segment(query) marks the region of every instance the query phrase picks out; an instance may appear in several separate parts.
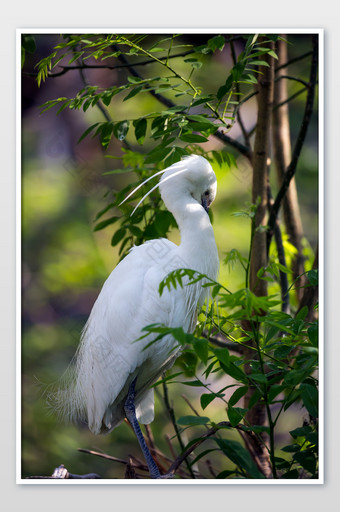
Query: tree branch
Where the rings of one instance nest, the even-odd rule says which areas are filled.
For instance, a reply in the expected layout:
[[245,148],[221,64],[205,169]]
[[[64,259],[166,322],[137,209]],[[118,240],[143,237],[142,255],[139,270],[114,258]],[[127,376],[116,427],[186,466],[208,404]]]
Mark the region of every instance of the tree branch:
[[213,135],[224,143],[229,145],[235,149],[249,160],[251,161],[252,159],[252,153],[250,149],[235,139],[232,138],[224,132],[219,130],[218,131],[213,134]]
[[298,62],[303,59],[312,55],[312,51],[309,51],[301,55],[287,61],[282,64],[281,64],[275,69],[279,70],[287,67],[294,63]]
[[[167,474],[169,475],[173,475],[186,458],[199,446],[205,441],[212,436],[218,431],[222,428],[234,428],[251,438],[255,435],[248,430],[246,426],[240,424],[234,427],[233,427],[229,421],[221,421],[211,428],[205,433],[194,443],[181,454],[173,463],[170,467]],[[262,469],[259,468],[262,473],[264,474]]]
[[[257,204],[255,215],[252,221],[252,241],[250,253],[249,288],[257,296],[267,296],[267,281],[258,278],[259,269],[267,267],[267,255],[266,234],[264,227],[266,223],[267,205],[268,158],[269,154],[271,127],[271,119],[273,103],[274,75],[274,59],[267,54],[264,58],[269,66],[260,66],[261,75],[258,82],[257,109],[257,125],[253,156],[252,204]],[[271,430],[270,443],[270,453],[272,465],[269,460],[268,453],[258,441],[249,439],[249,445],[253,446],[250,451],[254,461],[268,478],[275,474],[273,435]],[[248,405],[256,389],[252,384],[248,389],[244,399],[244,407],[248,409],[245,417],[247,422],[252,425],[265,425],[267,418],[270,423],[270,410],[262,403],[257,403],[249,409]],[[256,337],[256,326],[252,319],[242,321],[242,328],[253,333],[253,337],[248,341],[252,348],[244,347],[244,357],[246,361],[254,360],[253,348],[257,348],[257,356],[262,366],[260,352],[258,348],[258,341]],[[245,372],[250,375],[252,368],[248,361],[245,365]]]
[[286,171],[283,182],[274,202],[268,222],[268,228],[267,244],[269,244],[273,235],[275,222],[283,199],[289,186],[291,180],[295,174],[301,152],[313,112],[313,108],[317,76],[318,60],[318,36],[314,35],[312,40],[313,44],[312,63],[310,77],[310,87],[308,91],[304,114],[298,137],[295,145],[291,162]]
[[60,466],[56,468],[51,476],[32,476],[25,478],[28,479],[102,479],[100,478],[102,477],[95,473],[92,473],[81,475],[69,473],[62,463]]

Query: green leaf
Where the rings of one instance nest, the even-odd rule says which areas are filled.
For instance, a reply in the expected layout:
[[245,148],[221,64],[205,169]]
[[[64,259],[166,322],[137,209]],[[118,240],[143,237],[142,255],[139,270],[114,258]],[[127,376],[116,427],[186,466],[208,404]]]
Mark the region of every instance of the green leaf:
[[302,383],[300,386],[301,395],[304,405],[309,413],[314,417],[318,418],[318,391],[315,387],[311,385],[306,383]]
[[139,86],[135,87],[124,97],[123,102],[127,101],[127,100],[132,98],[133,97],[143,90],[144,86],[145,85],[137,85]]
[[96,123],[92,125],[84,131],[80,138],[79,138],[77,143],[80,143],[85,137],[89,135],[89,134],[94,128],[100,124],[98,121],[97,123]]
[[308,433],[312,432],[312,428],[308,425],[307,426],[301,427],[299,427],[289,432],[290,434],[293,438],[302,437],[306,436]]
[[217,50],[218,48],[221,52],[223,50],[225,43],[225,39],[223,36],[219,35],[217,35],[210,39],[209,39],[207,43],[209,48],[213,51]]
[[229,404],[232,406],[234,406],[246,393],[248,389],[248,386],[244,386],[237,388],[230,398],[229,400]]
[[309,339],[313,346],[316,347],[318,346],[318,325],[317,323],[313,323],[309,328],[307,332]]
[[143,232],[139,227],[132,225],[128,225],[127,227],[133,236],[140,237],[144,236],[143,235]]
[[189,63],[190,63],[193,68],[196,69],[200,69],[198,68],[202,67],[203,63],[199,61],[195,58],[190,58],[188,59],[184,59],[184,62]]
[[34,53],[36,49],[36,45],[35,38],[30,34],[23,34],[22,37],[22,47],[27,51],[30,53]]
[[69,65],[71,64],[84,54],[83,50],[78,52],[74,52],[72,58],[70,59],[68,63]]
[[100,125],[99,126],[101,139],[101,143],[104,148],[107,148],[110,142],[113,130],[114,130],[114,124],[111,122],[107,122]]
[[312,286],[317,286],[318,284],[318,271],[317,269],[313,269],[307,272],[306,273],[307,277],[309,281]]
[[280,345],[274,352],[274,354],[275,358],[280,359],[285,359],[288,355],[295,347],[293,346],[284,345]]
[[243,419],[248,409],[246,409],[235,407],[234,407],[230,405],[228,407],[228,415],[230,422],[233,427],[236,427]]
[[[114,223],[118,220],[119,220],[119,217],[115,216],[113,217],[112,217],[100,222],[95,226],[94,231],[98,231]],[[104,211],[103,213],[105,213]]]
[[268,51],[268,55],[269,55],[274,58],[277,59],[278,59],[278,57],[276,53],[274,52],[276,51],[270,50]]
[[294,456],[294,460],[298,462],[302,467],[308,471],[313,474],[315,474],[316,470],[316,465],[317,463],[315,455],[309,450],[304,450],[297,453]]
[[284,383],[287,385],[291,386],[295,386],[304,380],[307,376],[309,374],[309,370],[303,369],[299,369],[295,370],[292,370],[287,373],[286,374],[284,378]]
[[[214,96],[212,95],[208,95],[210,96],[198,96],[196,100],[191,104],[191,108],[192,107],[199,105],[203,103],[206,103],[214,99]],[[186,107],[183,107],[183,111],[185,108]]]
[[301,309],[297,314],[295,318],[298,320],[304,320],[307,315],[309,310],[308,306],[304,305]]
[[148,50],[150,53],[157,52],[162,52],[167,51],[163,48],[157,47],[153,47],[155,48],[152,48]]
[[200,398],[200,403],[203,410],[217,397],[217,394],[211,393],[207,394],[202,394]]
[[138,143],[138,144],[142,145],[144,141],[146,133],[147,127],[147,121],[144,117],[140,119],[133,122],[133,123],[135,130],[135,136]]
[[212,351],[219,361],[226,365],[228,365],[230,361],[230,357],[229,352],[227,348],[214,348]]
[[311,432],[307,434],[306,435],[306,440],[310,443],[316,447],[317,447],[318,443],[318,439],[319,437],[317,432]]
[[170,227],[175,221],[173,215],[168,211],[163,210],[163,211],[158,212],[154,223],[156,229],[159,234],[159,235],[164,237],[167,233]]
[[251,373],[249,376],[250,379],[254,380],[254,381],[259,383],[263,383],[263,384],[267,382],[267,376],[261,373]]
[[282,475],[282,478],[287,479],[298,479],[299,477],[299,473],[297,469],[293,469]]
[[282,448],[282,451],[289,453],[294,453],[300,450],[300,448],[301,448],[299,444],[296,443],[294,444],[287,445]]
[[193,416],[187,415],[189,416],[183,416],[177,419],[176,423],[180,425],[204,425],[210,422],[210,418],[201,416]]
[[207,138],[201,135],[199,135],[191,133],[187,133],[183,134],[179,137],[182,141],[190,143],[198,143],[207,142],[208,140]]
[[261,390],[256,389],[253,393],[248,404],[248,408],[250,409],[261,399],[262,395],[263,394],[259,391]]
[[168,167],[174,163],[178,162],[182,157],[183,156],[188,154],[188,152],[183,148],[175,146],[170,154],[171,155],[168,155],[164,161],[165,167]]
[[254,61],[249,61],[248,64],[260,66],[270,67],[269,63],[265,61],[261,60],[252,60]]
[[236,441],[224,439],[215,438],[215,440],[218,445],[231,461],[241,468],[246,471],[251,478],[264,478],[263,474],[259,471],[256,465],[253,461],[249,453],[241,444]]
[[166,156],[172,151],[172,147],[162,147],[155,151],[150,152],[148,156],[146,157],[145,162],[146,164],[153,163],[157,163],[165,159]]
[[253,47],[258,37],[258,34],[254,34],[256,35],[251,35],[247,40],[245,47],[248,51],[251,47]]
[[285,389],[285,386],[281,385],[275,385],[275,384],[271,386],[268,392],[268,402],[271,403],[277,396],[280,393]]
[[116,231],[113,236],[111,240],[111,245],[114,246],[118,244],[124,237],[126,233],[126,228],[124,227],[122,227]]
[[193,381],[186,381],[182,382],[182,384],[193,387],[202,387],[203,385],[203,383],[201,381],[197,380]]
[[220,99],[230,91],[233,85],[233,78],[230,74],[225,83],[225,84],[220,87],[217,92],[217,99]]
[[215,448],[211,449],[208,449],[198,454],[194,459],[195,460],[190,461],[190,463],[191,467],[195,465],[199,460],[208,454],[212,452],[217,451],[217,449]]
[[205,364],[207,364],[208,356],[208,340],[201,338],[197,338],[199,339],[195,339],[193,344],[193,348],[200,360]]
[[247,383],[248,381],[247,377],[241,368],[240,368],[231,362],[227,365],[225,365],[220,359],[220,364],[223,370],[231,377],[238,381]]

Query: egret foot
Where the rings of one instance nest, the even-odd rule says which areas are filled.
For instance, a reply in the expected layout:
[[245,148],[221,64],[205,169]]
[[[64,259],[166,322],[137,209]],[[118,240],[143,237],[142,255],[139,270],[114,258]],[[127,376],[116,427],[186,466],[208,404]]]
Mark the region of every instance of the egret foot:
[[[132,426],[139,443],[149,470],[151,478],[158,479],[163,477],[160,473],[158,468],[148,448],[139,425],[136,415],[135,406],[135,388],[137,377],[131,384],[129,388],[128,394],[124,406],[126,417]],[[163,478],[168,478],[165,474]]]

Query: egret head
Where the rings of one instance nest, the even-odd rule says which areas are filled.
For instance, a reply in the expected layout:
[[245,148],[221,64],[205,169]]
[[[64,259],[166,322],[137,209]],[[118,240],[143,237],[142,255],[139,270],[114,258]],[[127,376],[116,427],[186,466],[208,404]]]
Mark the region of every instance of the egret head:
[[171,212],[171,204],[174,204],[178,197],[183,198],[183,195],[188,195],[195,199],[207,212],[216,195],[217,183],[215,174],[209,162],[203,157],[196,155],[190,155],[148,178],[134,189],[122,202],[121,205],[146,183],[158,175],[163,174],[161,180],[144,195],[131,214],[132,215],[149,194],[159,187],[162,198]]
[[168,168],[161,178],[159,187],[163,199],[165,203],[169,203],[169,199],[173,200],[174,194],[187,194],[191,196],[208,212],[209,207],[216,197],[217,182],[215,174],[209,162],[203,157],[196,155],[191,155],[174,164]]

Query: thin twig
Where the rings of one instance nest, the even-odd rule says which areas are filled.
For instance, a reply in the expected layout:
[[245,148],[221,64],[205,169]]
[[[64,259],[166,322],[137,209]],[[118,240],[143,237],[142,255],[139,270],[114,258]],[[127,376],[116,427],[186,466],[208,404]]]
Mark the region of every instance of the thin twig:
[[205,462],[206,466],[207,466],[209,471],[213,477],[214,478],[218,477],[217,476],[216,473],[213,468],[210,460],[208,458]]
[[[78,451],[84,453],[96,456],[122,464],[126,465],[127,463],[127,461],[126,460],[111,456],[105,453],[95,451],[86,449],[78,448]],[[147,468],[146,464],[145,467]]]
[[[237,104],[236,109],[236,113],[237,119],[241,129],[244,139],[246,147],[251,151],[251,146],[250,141],[249,134],[244,126],[240,111]],[[236,65],[237,59],[235,50],[233,42],[230,43],[231,53],[232,57],[234,66]],[[239,96],[240,94],[240,85],[238,81],[236,83],[236,91]]]
[[[102,113],[106,120],[106,121],[111,122],[113,121],[110,115],[100,99],[99,99],[96,104],[96,105]],[[84,68],[79,68],[80,75],[83,83],[85,86],[89,86],[89,84],[87,80],[84,72]]]
[[175,450],[173,445],[172,440],[168,434],[165,434],[165,439],[168,445],[168,446],[173,458],[175,459],[178,456]]
[[[163,385],[164,402],[172,423],[179,443],[182,451],[184,450],[184,445],[176,420],[174,411],[170,404],[166,382],[163,380],[162,386]],[[186,463],[188,470],[193,478],[195,478],[194,473],[190,465],[189,461],[186,460]]]
[[308,51],[308,52],[296,57],[289,60],[276,68],[277,70],[285,68],[303,59],[312,55],[312,51]]
[[195,415],[199,417],[200,415],[194,407],[186,396],[187,395],[183,394],[181,395],[184,400],[194,413]]
[[[160,94],[155,92],[150,86],[146,84],[145,89],[156,99],[168,108],[172,108],[175,104],[170,100],[164,96]],[[131,75],[143,81],[143,77],[137,72],[132,64],[128,62],[127,57],[126,59],[125,55],[122,54],[118,56],[118,58],[124,65],[127,68]]]
[[202,334],[203,337],[209,340],[209,342],[216,346],[223,348],[227,348],[229,350],[238,353],[242,353],[242,347],[231,339],[229,337],[229,341],[228,342],[228,337],[223,334],[219,332],[215,333],[216,334],[209,335],[208,331],[203,331]]

